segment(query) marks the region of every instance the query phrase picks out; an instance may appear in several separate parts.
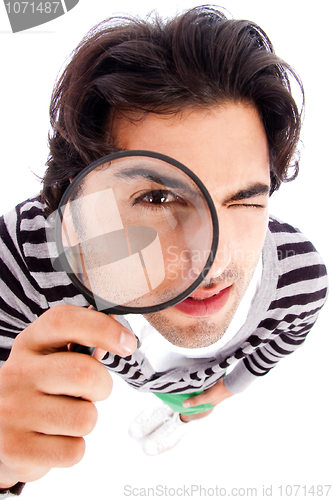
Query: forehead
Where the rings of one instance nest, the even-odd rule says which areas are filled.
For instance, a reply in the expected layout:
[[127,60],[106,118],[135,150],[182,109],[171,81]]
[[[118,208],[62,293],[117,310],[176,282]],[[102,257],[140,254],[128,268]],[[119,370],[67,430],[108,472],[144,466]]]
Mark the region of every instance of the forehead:
[[211,193],[225,196],[235,191],[254,182],[269,183],[269,150],[265,130],[256,109],[252,105],[241,103],[233,103],[206,110],[195,109],[172,115],[160,115],[151,113],[137,120],[117,116],[113,124],[112,134],[116,147],[126,150],[134,149],[149,150],[168,155],[183,163],[195,173],[206,185]]

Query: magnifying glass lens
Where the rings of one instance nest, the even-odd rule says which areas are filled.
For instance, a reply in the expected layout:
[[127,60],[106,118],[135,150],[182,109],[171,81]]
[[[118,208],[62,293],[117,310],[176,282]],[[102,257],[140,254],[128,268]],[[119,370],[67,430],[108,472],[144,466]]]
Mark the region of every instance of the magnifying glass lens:
[[57,234],[57,245],[63,267],[88,300],[99,310],[114,308],[123,312],[148,312],[165,308],[182,300],[196,288],[207,273],[215,255],[218,237],[215,211],[208,193],[200,181],[186,167],[171,159],[156,153],[125,152],[111,155],[89,167],[75,179],[64,196],[59,209],[60,216]]

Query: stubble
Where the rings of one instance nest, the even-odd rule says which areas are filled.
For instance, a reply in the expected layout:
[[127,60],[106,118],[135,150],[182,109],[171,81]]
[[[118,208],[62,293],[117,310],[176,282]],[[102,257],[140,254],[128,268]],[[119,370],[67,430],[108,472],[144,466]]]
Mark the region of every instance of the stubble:
[[205,279],[200,288],[208,290],[221,283],[232,281],[229,298],[226,304],[218,314],[210,317],[193,317],[187,316],[174,309],[172,315],[167,311],[162,311],[145,315],[146,320],[171,343],[177,346],[187,348],[199,348],[206,347],[215,343],[225,334],[236,312],[250,282],[256,266],[255,265],[249,270],[244,271],[235,267],[228,269],[218,279]]

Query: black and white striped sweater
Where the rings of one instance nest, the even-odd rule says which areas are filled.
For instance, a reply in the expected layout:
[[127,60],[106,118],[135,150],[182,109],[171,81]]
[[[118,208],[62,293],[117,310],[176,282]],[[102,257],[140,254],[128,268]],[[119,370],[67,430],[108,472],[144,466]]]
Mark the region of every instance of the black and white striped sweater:
[[[181,393],[208,388],[224,375],[229,366],[235,366],[225,377],[226,387],[233,393],[240,392],[259,376],[265,375],[282,358],[291,353],[302,344],[317,318],[327,294],[327,275],[325,266],[312,244],[296,229],[271,217],[263,250],[263,272],[260,288],[255,297],[246,322],[233,339],[226,344],[214,359],[199,361],[187,368],[181,367],[162,373],[156,373],[138,349],[133,355],[124,358],[111,354],[102,362],[111,370],[117,373],[136,389],[142,391]],[[53,271],[45,231],[47,224],[40,199],[36,197],[24,202],[0,219],[0,366],[7,359],[15,336],[49,308],[58,304],[88,305],[83,296],[78,292],[65,273]],[[118,317],[121,322],[126,321],[124,317]]]

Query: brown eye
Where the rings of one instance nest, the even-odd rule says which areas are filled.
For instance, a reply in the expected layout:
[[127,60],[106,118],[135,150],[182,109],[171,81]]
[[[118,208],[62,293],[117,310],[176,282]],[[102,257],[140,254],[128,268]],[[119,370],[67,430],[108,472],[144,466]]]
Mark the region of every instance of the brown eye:
[[142,201],[145,201],[149,203],[156,204],[160,204],[167,203],[171,201],[173,201],[174,197],[167,191],[157,190],[159,191],[154,190],[156,191],[152,191],[148,194],[143,197],[142,196]]
[[163,205],[168,204],[174,202],[178,202],[183,203],[181,198],[170,191],[166,190],[153,190],[143,194],[136,198],[133,204],[134,205],[141,203],[148,205]]

